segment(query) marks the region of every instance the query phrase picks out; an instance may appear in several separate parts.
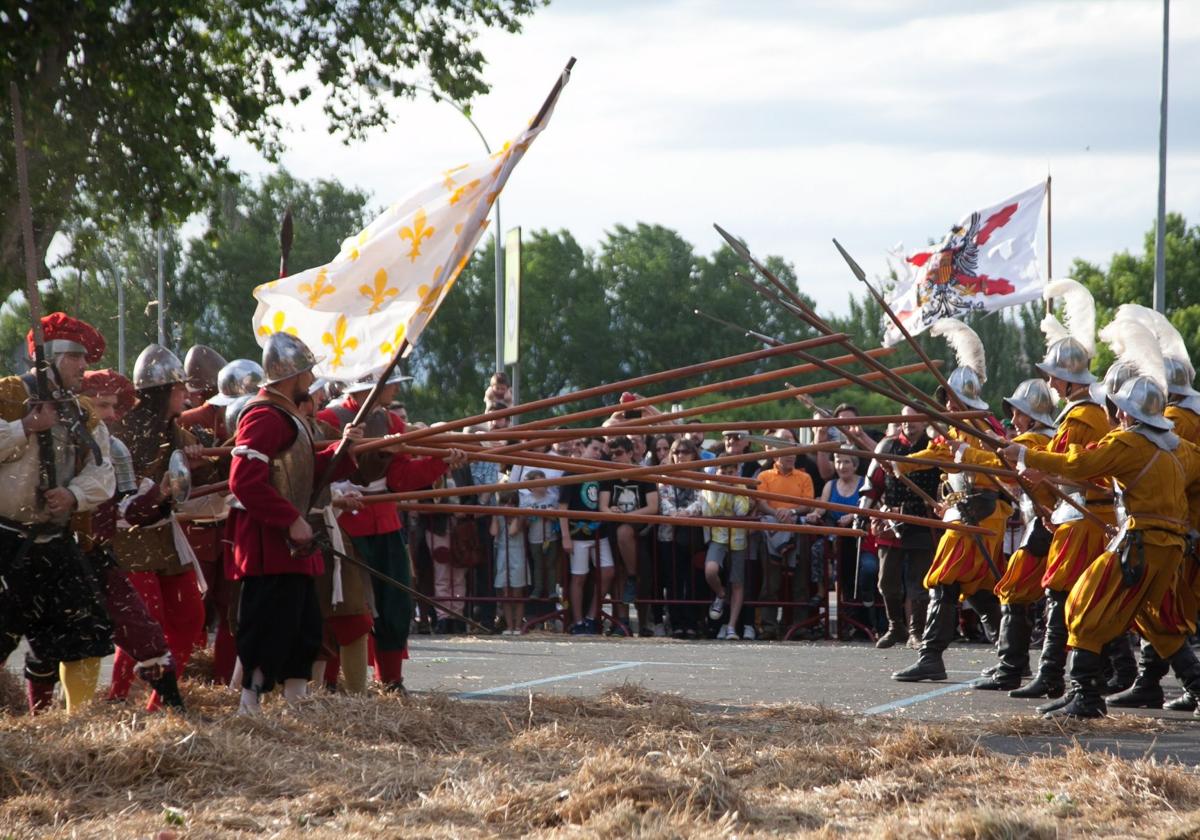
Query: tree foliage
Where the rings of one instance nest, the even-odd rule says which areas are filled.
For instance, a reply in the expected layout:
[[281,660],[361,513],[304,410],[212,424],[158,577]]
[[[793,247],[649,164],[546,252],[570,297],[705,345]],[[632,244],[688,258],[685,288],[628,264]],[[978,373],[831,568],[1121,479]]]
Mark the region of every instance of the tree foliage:
[[[155,227],[202,209],[230,179],[225,158],[216,149],[215,136],[220,129],[245,139],[274,161],[280,151],[281,105],[300,103],[321,90],[329,130],[351,140],[388,121],[389,96],[413,96],[418,83],[430,84],[441,95],[463,103],[488,89],[482,74],[484,57],[475,45],[479,29],[495,27],[515,32],[541,0],[441,0],[437,3],[303,0],[21,0],[0,8],[0,82],[6,98],[10,81],[20,88],[24,106],[39,277],[50,241],[69,217],[85,217],[81,199],[96,226],[109,231],[142,217]],[[6,152],[0,157],[0,297],[23,285],[9,108],[0,108],[0,136]]]
[[[222,190],[219,201],[209,209],[206,230],[184,242],[175,230],[164,235],[165,322],[168,346],[182,354],[196,342],[211,345],[228,358],[259,358],[260,352],[251,330],[252,288],[278,275],[279,260],[278,230],[284,211],[292,208],[296,233],[288,270],[297,271],[329,261],[344,237],[363,227],[371,214],[366,194],[332,181],[299,182],[283,170],[254,183],[243,177]],[[140,350],[157,339],[157,234],[146,224],[131,223],[113,231],[102,230],[89,218],[67,221],[69,249],[55,261],[54,283],[42,286],[44,311],[63,310],[99,327],[109,344],[100,366],[118,367],[116,277],[124,282],[127,355],[127,373]],[[23,302],[0,315],[0,348],[17,348],[29,326],[28,308]],[[9,355],[13,369],[19,369],[18,357]]]
[[[1193,359],[1200,353],[1200,226],[1188,226],[1184,217],[1177,213],[1169,213],[1166,220],[1166,314],[1182,335]],[[1127,251],[1115,254],[1105,269],[1081,259],[1073,261],[1070,275],[1088,287],[1095,299],[1097,307],[1097,323],[1103,325],[1110,320],[1117,307],[1124,303],[1139,303],[1151,307],[1153,299],[1156,230],[1152,226],[1145,235],[1142,254],[1132,254]],[[1112,352],[1101,344],[1092,371],[1101,376],[1113,359]]]
[[[750,289],[741,279],[752,271],[724,244],[706,255],[664,225],[614,225],[594,249],[584,247],[567,231],[534,230],[524,237],[520,390],[523,402],[756,350],[763,346],[747,329],[791,343],[816,333],[787,309]],[[260,354],[250,326],[253,287],[277,274],[279,219],[289,206],[294,212],[296,236],[289,269],[297,271],[329,261],[343,238],[364,227],[373,214],[366,194],[330,181],[301,182],[282,171],[257,182],[241,179],[225,187],[208,211],[206,230],[186,241],[166,239],[167,327],[172,345],[181,352],[194,343],[210,343],[229,358]],[[494,242],[490,239],[475,254],[405,366],[415,378],[406,397],[412,417],[429,421],[473,415],[482,410],[482,393],[494,366]],[[47,309],[61,308],[101,327],[111,345],[103,364],[115,365],[115,276],[126,281],[129,361],[155,336],[155,234],[147,224],[128,224],[113,234],[87,218],[67,222],[71,247],[56,266],[56,283],[46,291]],[[1021,380],[1031,377],[1046,347],[1038,326],[1044,307],[1037,301],[1017,309],[968,318],[986,348],[990,364],[984,394],[996,412]],[[1172,317],[1191,347],[1200,349],[1200,230],[1173,214],[1169,221],[1168,272]],[[1123,301],[1148,301],[1153,273],[1153,235],[1141,255],[1117,254],[1106,269],[1077,260],[1071,273],[1093,290],[1102,324]],[[870,296],[852,296],[847,314],[826,319],[862,349],[879,346],[883,311]],[[801,363],[785,355],[638,388],[651,397]],[[817,371],[664,401],[693,406],[830,380],[829,374]],[[888,398],[856,385],[817,392],[819,404],[855,403],[864,414],[892,414],[900,408]],[[714,419],[796,418],[809,412],[791,399],[717,412]],[[27,329],[27,314],[11,307],[0,316],[0,348],[15,348]],[[917,341],[949,373],[956,363],[946,343],[925,333]],[[767,265],[811,306],[788,263],[768,255]],[[881,360],[893,368],[919,361],[912,349],[902,343]],[[931,373],[906,376],[928,394],[937,386]],[[826,359],[845,353],[836,345],[815,351]],[[588,404],[615,403],[616,393]],[[877,283],[885,294],[895,277]],[[1107,363],[1102,355],[1094,367],[1099,374]]]
[[260,352],[252,332],[250,315],[254,312],[253,288],[278,276],[280,223],[286,211],[292,210],[295,234],[288,269],[293,274],[328,262],[338,251],[344,238],[365,227],[371,216],[367,194],[331,180],[298,181],[282,170],[254,184],[243,178],[223,191],[219,203],[209,211],[206,233],[187,242],[185,263],[171,303],[178,315],[178,341],[180,348],[201,342],[221,349],[229,357],[257,357]]

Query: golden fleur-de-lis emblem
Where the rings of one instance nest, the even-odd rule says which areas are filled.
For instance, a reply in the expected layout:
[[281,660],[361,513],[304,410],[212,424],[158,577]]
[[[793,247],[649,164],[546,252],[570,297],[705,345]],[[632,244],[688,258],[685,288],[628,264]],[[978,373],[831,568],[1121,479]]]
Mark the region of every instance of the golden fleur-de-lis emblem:
[[426,226],[426,214],[423,208],[419,208],[416,213],[411,227],[402,227],[398,237],[411,243],[411,247],[407,255],[412,263],[421,255],[420,247],[423,240],[431,239],[437,229]]
[[345,315],[340,315],[337,321],[333,333],[325,332],[322,337],[322,344],[327,345],[331,348],[332,356],[329,363],[332,370],[341,366],[346,352],[356,349],[359,343],[357,338],[346,335],[347,323]]
[[397,326],[392,342],[386,341],[381,344],[379,348],[381,354],[389,359],[397,353],[403,341],[406,331],[406,324],[402,323]]
[[450,205],[454,205],[461,201],[464,196],[468,191],[476,189],[480,183],[480,179],[476,179],[467,183],[452,190],[449,200]]
[[359,289],[359,294],[372,300],[372,304],[367,314],[373,314],[379,311],[390,298],[396,297],[399,293],[397,288],[387,286],[388,277],[386,270],[381,268],[376,273],[374,277],[374,286],[362,285]]
[[328,281],[327,268],[322,268],[312,283],[305,283],[298,286],[299,293],[307,297],[307,303],[310,308],[314,308],[322,297],[333,294],[337,289]]
[[417,316],[422,315],[431,316],[438,300],[441,289],[439,285],[430,286],[423,284],[418,287],[418,295],[420,303],[414,315]]
[[261,324],[256,333],[261,336],[268,336],[277,333],[284,332],[294,336],[298,334],[295,327],[285,325],[285,314],[281,309],[275,312],[270,324]]
[[280,279],[275,279],[259,285],[253,290],[252,294],[256,295],[260,292],[267,291],[275,288],[281,281]]

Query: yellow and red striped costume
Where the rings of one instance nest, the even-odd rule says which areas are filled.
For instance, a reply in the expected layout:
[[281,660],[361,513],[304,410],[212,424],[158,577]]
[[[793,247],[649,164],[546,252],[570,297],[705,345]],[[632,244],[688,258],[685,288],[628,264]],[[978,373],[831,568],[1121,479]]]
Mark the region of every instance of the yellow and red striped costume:
[[1184,440],[1196,445],[1200,445],[1200,414],[1190,409],[1177,404],[1172,404],[1167,406],[1163,413],[1165,417],[1174,423],[1173,432]]
[[[1177,589],[1180,608],[1190,625],[1189,635],[1196,633],[1196,617],[1200,610],[1200,557],[1195,556],[1195,547],[1190,555],[1185,553]],[[1174,422],[1174,433],[1184,440],[1196,445],[1200,446],[1200,414],[1177,404],[1171,404],[1164,411],[1164,416]],[[1200,532],[1200,507],[1192,506],[1189,511],[1192,529]]]
[[1186,532],[1189,526],[1189,505],[1200,491],[1200,450],[1184,441],[1172,452],[1165,451],[1136,431],[1115,430],[1093,448],[1072,447],[1065,453],[1029,451],[1026,456],[1026,466],[1072,479],[1115,478],[1125,493],[1130,539],[1142,539],[1144,546],[1144,572],[1132,587],[1124,583],[1119,553],[1102,552],[1086,569],[1071,590],[1066,606],[1069,646],[1099,654],[1104,644],[1128,630],[1133,624],[1163,658],[1170,658],[1185,641],[1189,628],[1179,597],[1171,597],[1181,565]]
[[[1046,556],[1034,555],[1019,547],[1009,558],[1003,574],[993,590],[1003,604],[1034,604],[1044,596],[1042,581],[1046,566]],[[1008,467],[993,452],[972,448],[965,452],[961,460],[965,463],[987,466]],[[1011,441],[1032,448],[1045,449],[1051,441],[1051,436],[1041,431],[1031,430],[1015,436]],[[1053,498],[1048,490],[1035,488],[1035,501],[1046,509],[1053,506]]]
[[[1094,520],[1085,517],[1060,524],[1054,531],[1041,584],[1044,589],[1068,591],[1090,563],[1103,551],[1107,538],[1104,528]],[[1105,409],[1094,403],[1082,402],[1070,407],[1045,451],[1064,455],[1071,446],[1083,447],[1100,442],[1110,431],[1111,426]],[[1086,507],[1108,525],[1115,525],[1115,517],[1111,503],[1105,504],[1106,491],[1099,491],[1086,493]]]
[[[944,531],[937,547],[934,558],[923,582],[925,589],[958,583],[961,587],[961,598],[968,598],[981,589],[992,589],[998,581],[991,567],[998,564],[998,552],[1012,507],[1002,496],[997,501],[995,510],[978,525],[992,532],[989,536],[976,536],[951,530]],[[914,456],[947,461],[948,469],[953,470],[953,450],[942,440]],[[1005,493],[1001,484],[991,477],[978,474],[975,485],[977,490]],[[951,440],[971,445],[980,443],[977,439],[956,429],[950,429],[948,435]],[[981,420],[980,431],[991,431]],[[981,542],[988,555],[980,551]]]

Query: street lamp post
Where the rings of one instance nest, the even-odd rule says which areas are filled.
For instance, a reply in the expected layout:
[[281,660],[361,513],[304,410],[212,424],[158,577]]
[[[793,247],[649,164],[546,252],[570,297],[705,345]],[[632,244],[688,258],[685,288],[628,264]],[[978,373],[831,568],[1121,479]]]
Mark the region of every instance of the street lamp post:
[[165,305],[164,260],[164,236],[161,228],[156,234],[157,254],[157,340],[160,345],[166,347],[165,324]]
[[126,353],[125,308],[125,299],[123,278],[115,261],[106,249],[102,252],[109,263],[113,275],[117,294],[118,348],[117,371],[124,376],[125,371]]
[[1163,30],[1161,62],[1160,113],[1159,140],[1159,173],[1158,184],[1153,305],[1155,310],[1161,313],[1166,310],[1165,265],[1166,212],[1166,168],[1168,101],[1168,57],[1169,35],[1169,0],[1163,0]]

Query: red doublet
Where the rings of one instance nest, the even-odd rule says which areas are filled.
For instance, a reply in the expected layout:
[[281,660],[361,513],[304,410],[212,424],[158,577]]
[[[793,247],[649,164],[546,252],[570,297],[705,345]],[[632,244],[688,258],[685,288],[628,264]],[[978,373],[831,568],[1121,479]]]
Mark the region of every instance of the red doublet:
[[[287,531],[302,514],[270,484],[269,464],[258,458],[240,456],[233,458],[229,481],[230,490],[245,509],[231,509],[226,528],[226,539],[233,548],[226,555],[226,576],[233,580],[266,575],[296,574],[319,575],[324,567],[319,549],[302,556],[293,556],[287,542]],[[261,404],[250,407],[238,424],[236,443],[272,459],[294,444],[298,433],[294,421],[281,410],[270,405]],[[322,476],[330,463],[337,444],[331,444],[315,455],[315,476]],[[335,480],[347,477],[356,469],[353,456],[342,459],[334,475]]]
[[[443,460],[426,457],[413,458],[405,454],[395,454],[390,461],[386,477],[388,489],[392,492],[402,492],[430,487],[447,469]],[[349,536],[358,537],[389,533],[401,529],[401,524],[395,504],[367,504],[362,511],[343,513],[338,520],[339,527]],[[405,423],[393,412],[388,411],[388,434],[401,434],[405,432]],[[328,408],[318,414],[318,419],[341,430],[342,424],[337,414]],[[350,411],[357,412],[361,405],[352,397],[347,397],[343,404]]]
[[215,446],[227,439],[228,435],[225,424],[225,407],[215,406],[210,402],[206,402],[195,408],[187,410],[181,414],[178,423],[181,427],[191,430],[198,428],[205,430],[212,438]]

